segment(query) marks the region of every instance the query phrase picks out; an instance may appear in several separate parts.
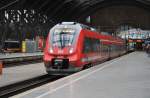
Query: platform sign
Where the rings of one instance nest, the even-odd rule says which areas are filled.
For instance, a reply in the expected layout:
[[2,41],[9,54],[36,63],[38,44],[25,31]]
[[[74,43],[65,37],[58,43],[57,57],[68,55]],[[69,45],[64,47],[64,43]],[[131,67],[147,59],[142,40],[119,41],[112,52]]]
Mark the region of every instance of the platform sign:
[[129,39],[128,42],[133,42],[133,40]]
[[142,42],[142,40],[137,40],[137,42]]

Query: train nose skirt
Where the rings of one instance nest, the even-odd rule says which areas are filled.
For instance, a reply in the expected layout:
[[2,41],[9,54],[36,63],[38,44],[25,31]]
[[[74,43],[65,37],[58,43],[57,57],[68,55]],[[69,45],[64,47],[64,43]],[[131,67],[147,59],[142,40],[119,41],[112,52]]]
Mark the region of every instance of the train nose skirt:
[[62,59],[56,58],[58,59],[53,59],[52,62],[52,68],[55,69],[68,69],[69,67],[69,59]]

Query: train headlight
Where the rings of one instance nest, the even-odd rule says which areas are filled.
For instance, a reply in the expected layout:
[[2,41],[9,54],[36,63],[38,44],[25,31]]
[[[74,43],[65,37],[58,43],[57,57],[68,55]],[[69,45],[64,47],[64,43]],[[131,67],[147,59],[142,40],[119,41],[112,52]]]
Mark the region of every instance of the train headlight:
[[73,48],[70,48],[69,52],[70,54],[73,53]]
[[49,53],[53,53],[53,49],[51,47],[49,51],[51,52]]

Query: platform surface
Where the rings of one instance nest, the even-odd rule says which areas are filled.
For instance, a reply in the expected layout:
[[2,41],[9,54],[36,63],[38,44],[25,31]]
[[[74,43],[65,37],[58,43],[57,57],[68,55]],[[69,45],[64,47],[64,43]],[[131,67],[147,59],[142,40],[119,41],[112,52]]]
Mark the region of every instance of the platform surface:
[[14,98],[150,98],[150,59],[145,52],[134,52],[129,54],[115,59],[104,63],[86,70],[61,79],[56,81],[39,87],[25,92],[18,95],[11,97]]
[[36,64],[32,64],[17,66],[5,68],[3,68],[3,72],[1,76],[0,74],[0,87],[1,87],[11,84],[22,81],[34,78],[35,77],[40,76],[46,74],[45,67],[44,68],[44,63],[34,63]]
[[41,52],[37,52],[35,53],[6,53],[4,54],[0,53],[0,59],[4,59],[15,58],[21,57],[34,56],[40,56],[44,54]]

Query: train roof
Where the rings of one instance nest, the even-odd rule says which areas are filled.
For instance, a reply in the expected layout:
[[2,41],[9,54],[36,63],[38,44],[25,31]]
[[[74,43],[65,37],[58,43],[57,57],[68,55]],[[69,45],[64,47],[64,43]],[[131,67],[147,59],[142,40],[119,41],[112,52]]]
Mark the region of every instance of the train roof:
[[91,30],[92,31],[96,31],[97,33],[97,30],[95,28],[91,27],[88,26],[77,22],[62,22],[57,25],[78,25],[83,29]]

